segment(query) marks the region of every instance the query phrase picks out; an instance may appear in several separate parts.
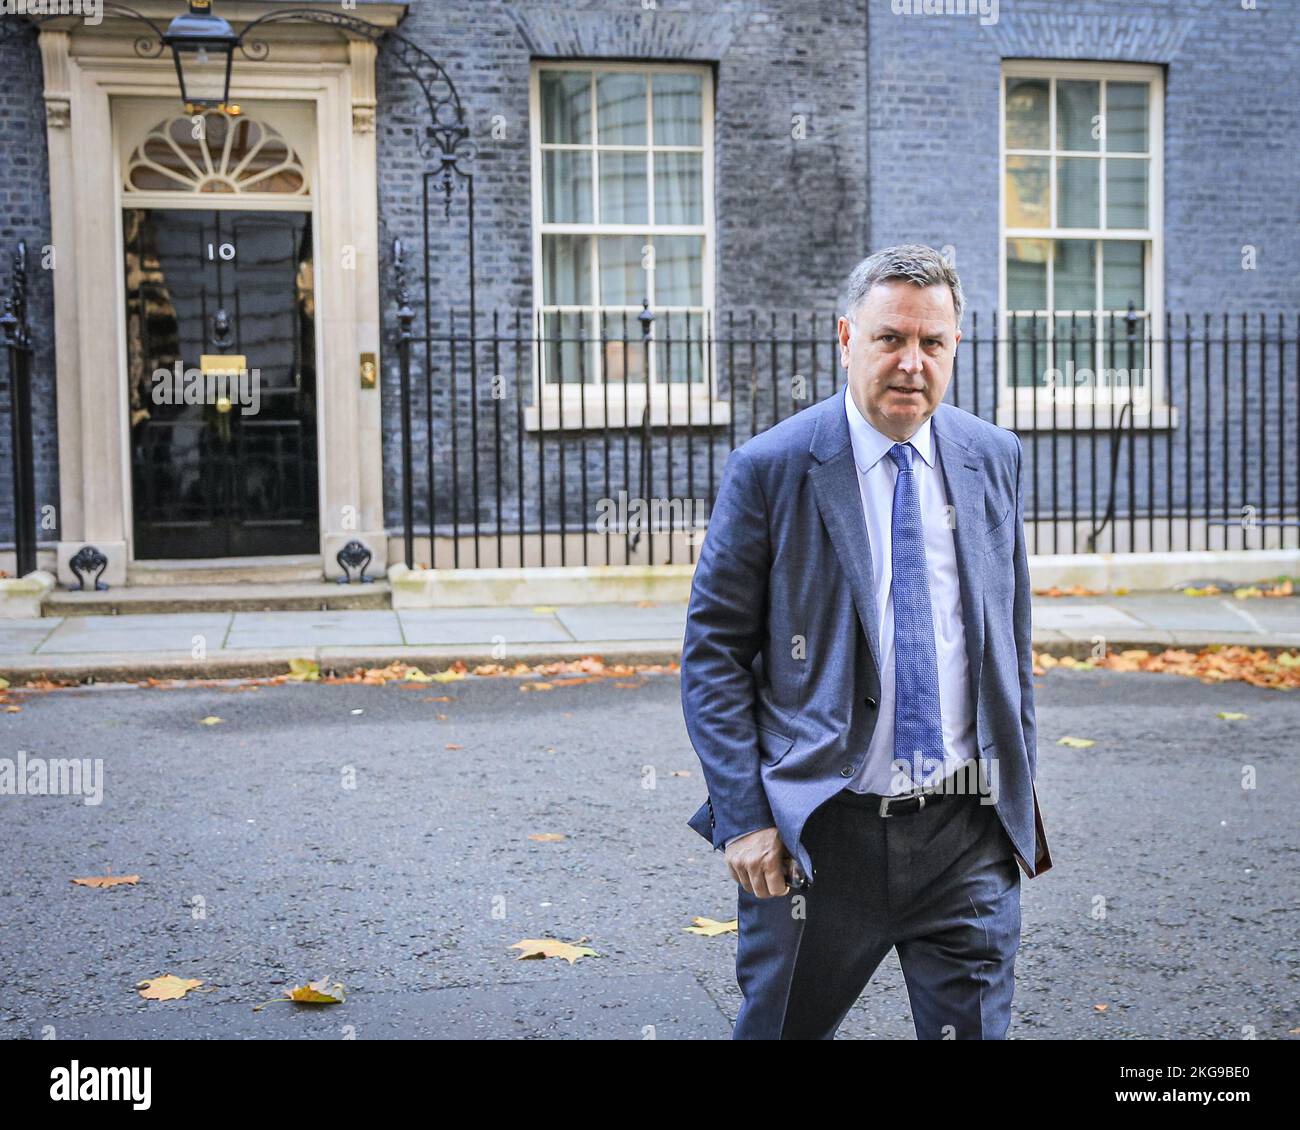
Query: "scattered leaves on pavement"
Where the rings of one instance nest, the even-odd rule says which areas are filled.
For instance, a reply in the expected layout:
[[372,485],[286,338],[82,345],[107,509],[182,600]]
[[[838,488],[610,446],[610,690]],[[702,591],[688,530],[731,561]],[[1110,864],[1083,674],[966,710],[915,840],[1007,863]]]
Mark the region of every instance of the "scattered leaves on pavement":
[[1103,595],[1102,591],[1089,589],[1079,583],[1067,588],[1063,589],[1055,585],[1042,589],[1034,589],[1033,594],[1037,596],[1052,597],[1052,598],[1068,596],[1094,596]]
[[1254,585],[1238,587],[1233,590],[1234,597],[1241,599],[1253,598],[1286,597],[1294,595],[1295,589],[1292,580],[1288,578],[1279,583],[1262,588],[1258,585]]
[[1287,690],[1300,688],[1300,653],[1287,651],[1271,654],[1265,649],[1240,646],[1211,645],[1196,651],[1173,648],[1154,654],[1141,648],[1110,653],[1084,661],[1067,656],[1055,657],[1044,652],[1034,654],[1034,675],[1042,675],[1057,667],[1081,670],[1104,669],[1124,672],[1141,671],[1173,674],[1200,679],[1204,683],[1239,681],[1270,689]]

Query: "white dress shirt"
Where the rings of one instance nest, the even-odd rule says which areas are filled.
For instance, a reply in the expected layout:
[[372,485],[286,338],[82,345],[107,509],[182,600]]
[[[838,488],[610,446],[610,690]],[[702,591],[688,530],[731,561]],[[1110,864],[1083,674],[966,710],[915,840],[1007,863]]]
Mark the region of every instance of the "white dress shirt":
[[[975,723],[964,632],[953,526],[930,418],[907,441],[916,450],[912,462],[923,526],[938,674],[944,758],[943,764],[928,765],[921,786],[933,786],[977,756]],[[880,629],[881,691],[876,724],[865,760],[847,787],[855,791],[888,795],[915,790],[906,773],[893,767],[895,718],[894,627],[892,592],[892,509],[898,467],[888,453],[896,441],[876,429],[860,412],[846,384],[844,400],[871,551],[875,602]]]

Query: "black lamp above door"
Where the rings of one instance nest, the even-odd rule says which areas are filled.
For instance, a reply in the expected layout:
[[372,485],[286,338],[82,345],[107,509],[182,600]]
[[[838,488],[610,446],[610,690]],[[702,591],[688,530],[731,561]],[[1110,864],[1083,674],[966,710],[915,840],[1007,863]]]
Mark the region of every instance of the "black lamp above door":
[[211,0],[189,0],[189,12],[173,18],[162,40],[172,50],[181,90],[181,95],[188,112],[205,108],[227,108],[233,52],[239,38],[226,20],[213,14]]

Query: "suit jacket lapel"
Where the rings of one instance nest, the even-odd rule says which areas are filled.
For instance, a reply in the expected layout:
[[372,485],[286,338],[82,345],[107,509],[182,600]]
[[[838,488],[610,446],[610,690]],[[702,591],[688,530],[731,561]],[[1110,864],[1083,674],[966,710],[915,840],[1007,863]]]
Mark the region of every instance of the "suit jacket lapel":
[[954,508],[954,535],[964,634],[970,673],[970,684],[977,708],[984,647],[985,536],[987,521],[984,502],[985,487],[982,463],[978,455],[957,437],[958,423],[954,413],[942,411],[948,406],[941,404],[932,418],[932,429],[939,454],[940,467],[949,502]]
[[879,620],[874,598],[874,574],[870,544],[862,508],[861,493],[841,391],[827,400],[810,445],[810,451],[817,462],[808,472],[819,510],[842,568],[848,580],[860,623],[867,638],[879,682],[882,665],[879,650]]
[[879,621],[874,598],[874,574],[870,544],[863,513],[857,470],[850,445],[826,462],[815,466],[809,472],[819,509],[842,568],[847,576],[860,623],[867,638],[879,680],[881,669],[878,639]]

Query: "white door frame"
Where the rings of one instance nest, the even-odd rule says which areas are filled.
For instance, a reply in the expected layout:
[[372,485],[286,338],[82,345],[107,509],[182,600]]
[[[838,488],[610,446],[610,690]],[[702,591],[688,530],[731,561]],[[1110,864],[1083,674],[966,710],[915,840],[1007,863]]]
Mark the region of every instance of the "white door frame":
[[[106,20],[96,27],[42,28],[40,39],[45,75],[54,280],[61,536],[56,549],[59,582],[76,583],[67,562],[86,544],[108,557],[102,581],[122,585],[133,557],[121,215],[122,193],[111,98],[168,97],[182,110],[171,53],[144,60],[133,52],[142,27],[134,20]],[[361,388],[360,354],[380,355],[377,192],[374,125],[374,44],[333,33],[280,26],[266,29],[273,49],[264,61],[235,61],[230,100],[283,100],[314,103],[317,139],[313,186],[316,248],[317,408],[321,556],[324,576],[342,576],[335,555],[349,540],[360,540],[373,554],[370,571],[381,576],[386,567],[379,387]]]

